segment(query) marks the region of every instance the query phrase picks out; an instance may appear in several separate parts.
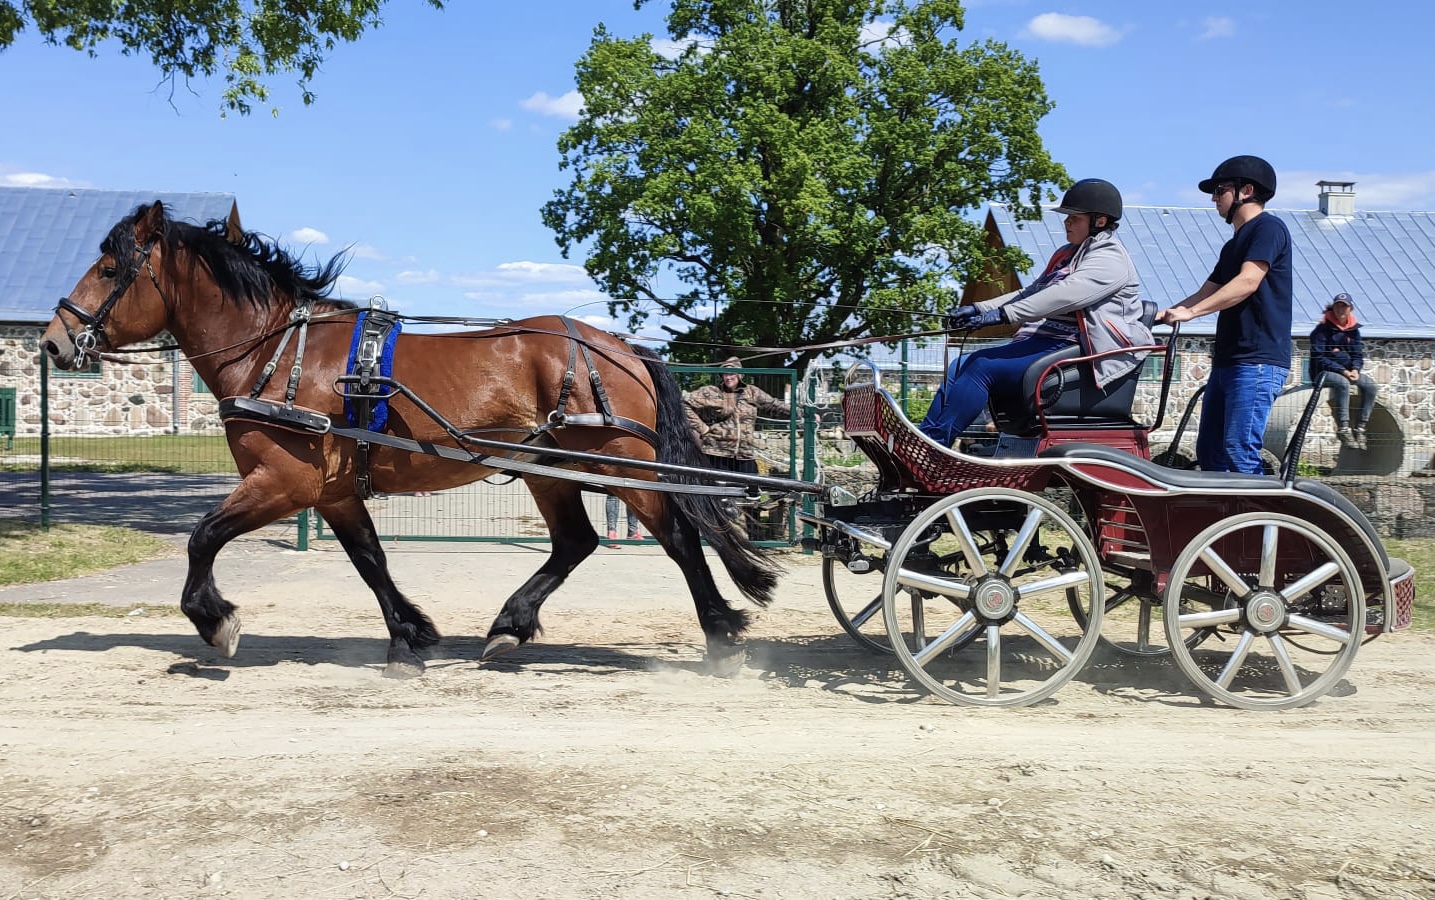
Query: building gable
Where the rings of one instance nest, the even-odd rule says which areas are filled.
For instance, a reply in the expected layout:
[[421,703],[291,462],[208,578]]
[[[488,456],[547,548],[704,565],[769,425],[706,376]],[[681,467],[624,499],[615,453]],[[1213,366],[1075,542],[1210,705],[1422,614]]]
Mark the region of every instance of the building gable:
[[99,254],[99,244],[111,228],[138,206],[158,199],[167,206],[172,217],[200,224],[238,214],[233,194],[0,187],[0,323],[45,325],[51,318],[57,299],[69,292]]

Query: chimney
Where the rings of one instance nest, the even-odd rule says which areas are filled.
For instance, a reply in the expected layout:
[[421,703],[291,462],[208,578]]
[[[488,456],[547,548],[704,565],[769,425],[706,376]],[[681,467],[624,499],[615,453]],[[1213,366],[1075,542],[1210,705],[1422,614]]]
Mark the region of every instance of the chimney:
[[1354,182],[1343,182],[1322,180],[1317,183],[1319,190],[1318,197],[1319,211],[1326,216],[1351,216],[1355,215],[1354,192]]

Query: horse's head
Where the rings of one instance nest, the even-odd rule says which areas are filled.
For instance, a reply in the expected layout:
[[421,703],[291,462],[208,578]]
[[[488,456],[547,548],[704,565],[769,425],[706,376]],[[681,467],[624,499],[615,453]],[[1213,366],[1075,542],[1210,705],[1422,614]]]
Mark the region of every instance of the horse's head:
[[115,225],[101,244],[101,255],[79,281],[68,297],[60,299],[55,315],[41,338],[41,348],[62,370],[84,366],[91,354],[149,338],[166,329],[167,306],[156,270],[159,255],[166,251],[163,238],[170,223],[159,201],[142,207]]

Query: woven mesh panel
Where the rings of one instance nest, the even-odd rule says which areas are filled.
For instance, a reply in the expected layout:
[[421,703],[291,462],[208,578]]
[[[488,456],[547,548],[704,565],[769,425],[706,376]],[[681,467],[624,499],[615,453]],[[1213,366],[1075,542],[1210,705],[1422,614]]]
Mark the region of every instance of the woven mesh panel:
[[[991,464],[978,458],[968,457],[939,446],[922,435],[900,411],[889,394],[870,384],[850,386],[844,393],[844,428],[849,435],[872,435],[879,439],[875,442],[861,442],[868,456],[885,451],[892,467],[901,474],[902,481],[919,486],[926,493],[949,494],[975,487],[1000,486],[1038,492],[1046,485],[1048,469],[1041,466],[1003,466]],[[883,469],[883,461],[874,458],[873,462]]]
[[1413,611],[1415,596],[1415,582],[1413,569],[1405,577],[1392,585],[1395,598],[1395,609],[1393,630],[1402,630],[1410,627],[1413,621]]

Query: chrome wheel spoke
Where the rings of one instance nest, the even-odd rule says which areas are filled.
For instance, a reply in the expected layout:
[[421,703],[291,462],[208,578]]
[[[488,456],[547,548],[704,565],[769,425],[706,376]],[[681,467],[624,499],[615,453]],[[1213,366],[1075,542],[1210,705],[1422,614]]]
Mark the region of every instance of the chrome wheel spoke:
[[1064,663],[1069,663],[1073,658],[1073,654],[1056,638],[1025,614],[1021,612],[1017,612],[1014,619],[1034,638],[1045,648]]
[[1247,656],[1254,641],[1254,635],[1248,631],[1242,633],[1226,665],[1222,670],[1216,680],[1217,684],[1224,688],[1229,688],[1232,680]]
[[1043,511],[1038,507],[1033,507],[1029,512],[1014,542],[1011,547],[1006,560],[1002,562],[999,570],[1002,575],[1010,577],[1024,557],[1044,518]]
[[1272,652],[1276,659],[1283,679],[1289,694],[1294,695],[1299,694],[1303,687],[1284,641],[1278,633],[1271,633],[1268,637]]
[[968,610],[958,621],[949,627],[933,641],[927,644],[919,651],[913,654],[913,658],[920,664],[925,666],[929,660],[940,654],[966,633],[975,623],[975,616]]

